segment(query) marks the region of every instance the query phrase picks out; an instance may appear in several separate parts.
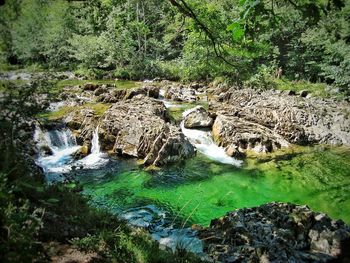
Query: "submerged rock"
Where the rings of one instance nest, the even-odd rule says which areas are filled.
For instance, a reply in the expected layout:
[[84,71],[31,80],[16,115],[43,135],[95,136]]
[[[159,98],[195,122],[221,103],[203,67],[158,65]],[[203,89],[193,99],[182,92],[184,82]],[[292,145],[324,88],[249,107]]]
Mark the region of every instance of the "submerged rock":
[[184,120],[184,124],[185,128],[204,128],[211,127],[213,123],[213,119],[208,113],[202,106],[198,106],[194,108],[185,116]]
[[227,262],[329,262],[338,259],[342,262],[347,262],[350,258],[350,254],[348,249],[350,244],[350,228],[341,221],[336,221],[323,214],[311,211],[307,206],[302,206],[286,203],[270,203],[258,207],[241,209],[227,213],[224,217],[212,220],[209,227],[199,231],[199,235],[205,244],[205,250],[214,261]]

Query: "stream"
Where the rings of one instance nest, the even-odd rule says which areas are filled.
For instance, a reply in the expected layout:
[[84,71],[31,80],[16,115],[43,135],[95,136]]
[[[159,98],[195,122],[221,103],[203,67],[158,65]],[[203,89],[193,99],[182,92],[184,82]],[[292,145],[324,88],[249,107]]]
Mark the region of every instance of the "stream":
[[[93,136],[91,154],[80,160],[74,160],[73,155],[79,148],[71,131],[67,129],[43,131],[38,128],[35,133],[35,140],[39,148],[43,145],[48,145],[52,155],[40,154],[35,162],[44,169],[48,182],[51,183],[74,177],[83,187],[83,194],[88,196],[92,205],[109,211],[125,219],[132,225],[146,228],[159,243],[175,250],[178,246],[197,253],[202,253],[202,243],[196,236],[196,231],[191,228],[193,224],[208,226],[211,219],[219,217],[232,210],[245,207],[251,207],[274,201],[290,202],[309,205],[313,210],[326,213],[332,217],[350,223],[350,152],[349,148],[320,146],[310,147],[296,147],[280,153],[270,154],[260,158],[248,158],[243,162],[227,156],[223,148],[219,147],[213,142],[210,131],[195,129],[186,129],[181,122],[181,128],[184,134],[197,149],[197,156],[185,161],[180,165],[170,165],[158,170],[145,170],[137,164],[136,160],[109,157],[100,150],[97,126]],[[185,116],[189,111],[184,107],[165,101],[167,108],[178,107]]]

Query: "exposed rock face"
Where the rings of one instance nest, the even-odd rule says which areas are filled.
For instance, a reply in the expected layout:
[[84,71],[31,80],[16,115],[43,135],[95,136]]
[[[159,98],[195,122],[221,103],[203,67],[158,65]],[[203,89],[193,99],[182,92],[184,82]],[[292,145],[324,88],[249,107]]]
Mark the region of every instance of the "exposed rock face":
[[253,208],[246,208],[227,213],[224,217],[212,220],[210,226],[200,231],[200,236],[205,243],[205,250],[214,261],[227,262],[328,262],[338,258],[343,259],[346,263],[350,258],[350,254],[348,249],[350,244],[350,228],[341,221],[334,221],[324,214],[312,212],[307,206],[299,206],[291,204],[281,203],[271,203]]
[[75,111],[67,115],[64,120],[67,126],[75,131],[78,143],[90,147],[90,143],[96,126],[99,126],[99,137],[102,150],[109,151],[122,155],[131,156],[144,159],[145,165],[162,165],[168,163],[175,162],[193,156],[195,152],[194,148],[178,128],[166,122],[167,118],[167,112],[163,103],[142,95],[138,95],[128,100],[118,102],[114,104],[100,117],[96,116],[93,110],[84,109]]
[[97,99],[98,102],[110,103],[114,103],[119,101],[124,100],[130,99],[136,96],[141,94],[152,98],[158,98],[159,96],[159,87],[153,86],[144,86],[140,88],[130,89],[119,89],[121,90],[114,89],[107,91],[109,92],[100,93]]
[[191,110],[191,112],[186,115],[184,119],[184,124],[185,128],[204,128],[211,127],[213,123],[213,119],[208,113],[202,106],[198,106]]
[[236,145],[242,148],[245,144],[253,148],[257,146],[257,150],[268,151],[290,143],[299,144],[322,143],[336,145],[350,145],[350,104],[347,102],[337,102],[330,100],[324,100],[312,98],[305,98],[298,96],[289,96],[284,93],[273,91],[258,92],[254,90],[250,89],[239,90],[232,88],[214,96],[216,102],[210,104],[210,110],[214,112],[218,115],[213,126],[213,134],[216,142],[223,146]]
[[228,147],[228,146],[237,148],[239,152],[244,152],[247,150],[253,150],[257,152],[270,152],[273,150],[288,146],[288,142],[282,137],[275,133],[267,127],[248,121],[243,120],[240,118],[234,116],[230,116],[219,114],[216,118],[212,128],[212,133],[214,141],[220,146]]

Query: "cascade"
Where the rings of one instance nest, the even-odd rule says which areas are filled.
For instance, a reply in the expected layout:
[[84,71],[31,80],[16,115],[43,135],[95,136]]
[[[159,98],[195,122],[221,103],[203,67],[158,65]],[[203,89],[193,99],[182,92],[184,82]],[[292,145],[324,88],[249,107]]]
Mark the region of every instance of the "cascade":
[[[219,146],[213,141],[212,136],[210,131],[203,130],[199,129],[188,129],[184,127],[184,120],[181,123],[181,129],[183,133],[197,149],[200,152],[205,155],[209,158],[215,161],[226,164],[230,164],[238,167],[242,165],[242,161],[238,160],[227,155],[224,148]],[[187,116],[193,109],[189,109],[183,113],[183,117]]]

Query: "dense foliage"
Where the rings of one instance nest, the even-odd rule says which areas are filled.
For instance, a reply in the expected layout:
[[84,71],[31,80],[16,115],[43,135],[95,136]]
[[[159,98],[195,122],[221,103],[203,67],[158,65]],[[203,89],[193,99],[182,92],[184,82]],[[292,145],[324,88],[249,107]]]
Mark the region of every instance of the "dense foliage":
[[345,91],[349,90],[350,80],[349,72],[350,66],[350,0],[292,0],[288,1],[278,0],[204,0],[152,0],[148,1],[134,0],[91,0],[79,1],[7,0],[5,5],[0,7],[1,35],[0,49],[2,62],[29,64],[37,63],[46,67],[77,70],[78,73],[96,77],[107,75],[114,77],[139,79],[157,77],[190,80],[211,80],[217,77],[224,77],[237,82],[246,81],[248,84],[265,77],[267,71],[270,76],[275,75],[275,70],[281,67],[284,76],[291,80],[305,79],[314,82],[320,81],[335,85]]

